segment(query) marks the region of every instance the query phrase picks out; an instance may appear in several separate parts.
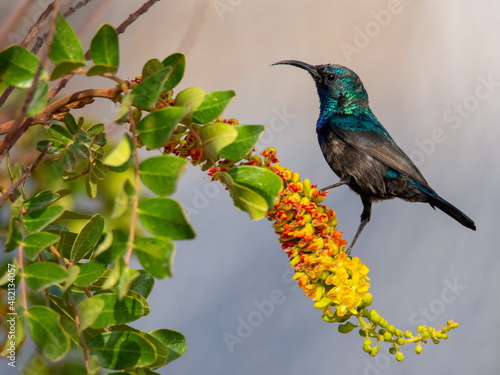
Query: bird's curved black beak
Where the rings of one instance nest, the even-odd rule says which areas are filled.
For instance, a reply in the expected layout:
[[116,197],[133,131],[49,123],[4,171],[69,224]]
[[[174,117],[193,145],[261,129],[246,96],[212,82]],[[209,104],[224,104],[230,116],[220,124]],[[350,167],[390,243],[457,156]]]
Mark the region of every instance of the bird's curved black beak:
[[275,63],[271,64],[272,66],[277,65],[291,65],[305,70],[309,72],[314,79],[318,78],[317,67],[318,66],[311,65],[304,62],[299,61],[295,60],[283,60]]

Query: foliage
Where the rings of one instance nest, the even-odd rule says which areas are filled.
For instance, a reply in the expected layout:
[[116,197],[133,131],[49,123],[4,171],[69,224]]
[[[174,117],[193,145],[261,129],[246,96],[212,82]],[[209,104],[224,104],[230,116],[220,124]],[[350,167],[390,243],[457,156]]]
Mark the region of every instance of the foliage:
[[[87,373],[96,374],[103,368],[137,374],[153,374],[155,370],[182,356],[188,347],[181,333],[166,329],[143,332],[128,325],[150,313],[147,299],[153,288],[155,278],[171,277],[176,240],[194,239],[195,233],[180,203],[171,197],[188,163],[200,166],[212,179],[225,185],[236,207],[247,212],[253,220],[266,217],[271,220],[294,269],[296,279],[328,322],[340,322],[339,330],[345,334],[358,326],[364,339],[363,349],[374,356],[382,341],[392,342],[396,359],[402,359],[400,346],[409,342],[417,343],[417,353],[421,351],[420,343],[430,339],[436,342],[447,337],[446,332],[457,325],[452,321],[441,331],[419,326],[417,335],[397,330],[372,310],[368,310],[372,297],[368,292],[368,268],[356,257],[350,259],[343,250],[346,242],[335,228],[335,212],[319,203],[327,196],[308,181],[279,165],[274,149],[265,150],[262,158],[254,153],[254,146],[265,128],[259,125],[240,125],[235,119],[223,119],[221,114],[236,94],[232,91],[206,92],[197,86],[173,93],[184,76],[185,57],[179,53],[146,62],[140,76],[128,82],[116,75],[119,65],[118,32],[107,23],[97,31],[90,44],[91,64],[86,61],[81,43],[62,15],[54,17],[55,31],[48,56],[54,68],[23,47],[13,45],[0,52],[0,78],[26,96],[25,118],[0,124],[1,134],[7,134],[0,147],[2,159],[13,146],[21,147],[18,137],[29,130],[29,151],[34,152],[33,142],[36,138],[37,159],[28,167],[4,157],[8,171],[9,187],[1,187],[1,203],[10,202],[10,209],[5,250],[11,256],[2,267],[1,285],[8,294],[5,312],[14,314],[16,330],[5,338],[2,354],[6,356],[20,348],[29,335],[39,348],[40,354],[33,358],[49,367],[71,354],[81,359]],[[123,127],[123,136],[112,150],[108,144],[108,127],[103,123],[89,123],[83,118],[75,118],[70,110],[91,104],[97,96],[119,103],[114,120]],[[116,87],[84,90],[55,101],[49,88],[51,81],[75,74],[108,78]],[[83,191],[91,199],[101,196],[109,198],[110,185],[114,190],[114,204],[105,212],[90,212],[77,207]],[[134,269],[128,266],[133,253],[144,269]],[[45,173],[37,174],[33,171],[43,159]],[[352,317],[359,319],[357,326],[347,321]],[[140,160],[138,149],[146,157]]]

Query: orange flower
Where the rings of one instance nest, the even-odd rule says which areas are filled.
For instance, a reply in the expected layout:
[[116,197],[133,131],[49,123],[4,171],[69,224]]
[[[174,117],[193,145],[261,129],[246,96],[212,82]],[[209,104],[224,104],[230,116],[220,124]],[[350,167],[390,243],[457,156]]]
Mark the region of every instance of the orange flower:
[[324,320],[329,321],[337,321],[349,315],[357,315],[362,306],[363,296],[369,293],[368,274],[369,269],[357,257],[351,258],[342,250],[347,242],[341,237],[342,233],[335,229],[337,222],[335,212],[327,207],[320,204],[328,193],[319,190],[307,180],[301,181],[299,174],[281,166],[277,157],[275,149],[271,148],[262,152],[265,166],[281,177],[284,182],[284,188],[278,201],[272,210],[268,214],[268,219],[272,221],[274,228],[295,272],[294,277],[307,296],[313,299],[315,307],[322,310]]

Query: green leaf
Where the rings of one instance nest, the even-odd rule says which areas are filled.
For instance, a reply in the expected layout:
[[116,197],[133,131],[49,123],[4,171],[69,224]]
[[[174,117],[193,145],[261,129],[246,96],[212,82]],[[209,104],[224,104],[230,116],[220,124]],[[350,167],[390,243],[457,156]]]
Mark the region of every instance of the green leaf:
[[251,152],[259,138],[265,129],[263,125],[237,125],[232,127],[237,130],[238,134],[237,138],[229,145],[223,148],[219,153],[220,157],[224,158],[229,160],[236,161],[243,159],[249,152]]
[[77,233],[70,232],[65,230],[61,230],[58,232],[61,238],[60,239],[58,249],[59,253],[62,254],[64,258],[68,258],[69,259],[71,251],[72,248],[77,236]]
[[104,226],[104,218],[98,214],[95,214],[86,224],[78,235],[73,245],[70,258],[71,262],[77,262],[87,255],[95,247],[99,240],[103,232]]
[[73,115],[69,112],[64,115],[64,122],[66,125],[68,129],[71,134],[76,135],[78,132],[80,128],[75,119]]
[[223,179],[226,183],[230,192],[236,207],[247,212],[253,220],[261,219],[274,205],[279,193],[282,188],[282,180],[274,173],[266,169],[254,166],[239,166],[230,169],[222,174]]
[[95,256],[95,260],[102,263],[107,264],[113,262],[116,258],[124,255],[127,249],[128,241],[129,240],[127,234],[120,230],[115,229],[111,231],[112,238],[112,242],[109,248],[101,252]]
[[155,361],[147,366],[151,369],[156,369],[162,367],[167,364],[167,359],[169,355],[169,351],[165,345],[154,337],[145,332],[139,331],[142,336],[152,343],[155,349],[156,357],[156,361]]
[[90,69],[87,75],[97,75],[105,73],[114,73],[117,71],[119,64],[119,51],[118,34],[114,27],[108,24],[104,24],[96,33],[91,42],[90,49],[91,57],[96,65]]
[[120,105],[115,116],[114,121],[119,124],[123,124],[128,117],[134,100],[134,97],[132,93],[128,93],[124,95],[123,94]]
[[158,195],[169,195],[174,193],[176,188],[178,178],[184,173],[187,163],[186,159],[170,155],[163,155],[148,158],[141,163],[139,167],[139,171],[142,182],[154,193]]
[[79,266],[73,264],[66,268],[68,269],[67,270],[68,276],[65,281],[64,285],[61,286],[62,291],[64,292],[70,287],[73,285],[79,274],[80,270]]
[[77,157],[85,160],[90,158],[90,149],[88,144],[81,142],[77,139],[76,141],[69,144],[68,147],[75,155]]
[[54,202],[60,198],[60,194],[48,190],[44,190],[39,193],[34,197],[27,200],[22,203],[26,211],[30,212],[47,206]]
[[42,250],[59,241],[60,237],[59,235],[47,232],[38,232],[30,235],[25,238],[23,242],[26,254],[30,260],[34,261],[38,255]]
[[141,109],[150,109],[155,106],[158,100],[169,75],[172,71],[172,67],[166,67],[161,70],[153,75],[145,79],[132,90],[132,94],[134,95],[134,105]]
[[93,125],[86,130],[87,134],[91,137],[93,137],[101,133],[105,130],[105,127],[103,123],[98,123]]
[[115,219],[119,217],[125,213],[130,207],[132,201],[132,197],[136,194],[130,180],[126,179],[123,186],[120,190],[115,199],[113,207],[113,210],[111,214],[111,219]]
[[57,140],[61,142],[61,143],[68,144],[73,142],[73,137],[65,128],[60,125],[56,124],[52,124],[48,129],[49,134]]
[[91,172],[94,177],[99,180],[104,180],[106,177],[108,173],[108,167],[103,164],[100,160],[96,159],[95,159],[90,163],[91,167]]
[[221,91],[211,92],[207,93],[203,102],[196,110],[193,115],[193,119],[195,123],[205,124],[210,122],[214,120],[221,115],[228,104],[233,99],[235,95],[234,91],[228,90],[230,91]]
[[11,252],[19,246],[22,241],[23,234],[22,233],[21,225],[19,221],[19,217],[12,217],[10,221],[9,229],[7,237],[5,244],[5,252]]
[[55,67],[50,76],[50,80],[52,81],[57,79],[67,74],[69,74],[73,71],[78,69],[85,65],[85,63],[71,62],[62,62]]
[[89,261],[89,262],[79,265],[80,271],[74,283],[75,286],[80,287],[84,287],[88,286],[92,284],[101,278],[107,268],[105,264],[98,262],[93,261]]
[[146,271],[155,277],[160,278],[164,278],[172,275],[172,269],[174,249],[174,245],[169,241],[165,239],[153,237],[142,237],[134,240],[134,250],[138,259]]
[[32,98],[29,104],[27,112],[27,116],[35,116],[42,112],[45,107],[46,106],[49,92],[49,88],[48,84],[46,80],[41,78],[39,81]]
[[95,146],[99,146],[102,147],[107,144],[106,133],[104,132],[102,132],[93,137],[93,143],[91,147],[94,152],[98,153],[97,149],[98,151],[99,149],[99,158],[101,158],[103,154],[103,151],[97,147]]
[[49,143],[51,143],[52,144],[48,151],[48,154],[56,154],[60,153],[66,149],[66,145],[65,144],[55,140],[42,140],[37,143],[36,147],[38,151],[43,152]]
[[133,331],[114,331],[110,332],[105,332],[94,337],[87,343],[91,353],[99,358],[100,365],[105,368],[119,370],[135,367],[147,367],[157,361],[157,352],[152,342],[143,334]]
[[154,285],[154,279],[149,273],[144,270],[139,270],[139,277],[134,280],[130,286],[130,290],[139,294],[145,298],[147,298],[153,289]]
[[95,297],[91,297],[81,302],[78,306],[78,313],[80,320],[80,330],[82,331],[86,329],[92,325],[97,319],[102,312],[105,307],[105,302],[101,299]]
[[162,63],[164,67],[171,67],[172,71],[164,85],[163,90],[168,91],[174,88],[182,79],[185,71],[186,59],[184,55],[180,53],[174,53],[163,60]]
[[73,308],[69,305],[62,299],[54,294],[50,294],[48,297],[49,303],[49,307],[58,314],[60,315],[60,323],[64,330],[68,335],[70,339],[74,344],[79,345],[80,343],[80,338],[74,315]]
[[66,20],[61,14],[58,14],[56,21],[56,32],[50,48],[49,59],[56,65],[65,62],[78,62],[85,66],[85,58],[80,40]]
[[281,178],[271,171],[270,170],[254,166],[246,166],[244,165],[229,169],[227,173],[232,177],[233,181],[241,186],[249,187],[263,197],[266,201],[269,209],[273,207],[280,192],[283,186]]
[[57,224],[64,221],[69,220],[89,220],[92,216],[87,214],[71,211],[65,210],[61,216],[56,220],[52,224]]
[[28,285],[34,290],[38,291],[47,287],[53,285],[63,282],[69,276],[66,270],[57,264],[50,262],[36,262],[27,266],[24,271],[24,276]]
[[64,151],[61,156],[61,161],[64,171],[69,172],[75,169],[77,161],[75,155],[69,150]]
[[224,123],[214,123],[202,127],[200,133],[201,138],[203,142],[203,147],[212,158],[218,159],[220,151],[227,146],[237,139],[238,131],[232,126],[228,124]]
[[[119,258],[117,263],[119,264],[119,275],[118,280],[116,284],[117,293],[120,300],[128,293],[130,285],[135,279],[139,277],[139,271],[133,269],[127,266],[123,258]],[[115,262],[115,268],[118,266]]]
[[149,308],[145,299],[141,296],[132,292],[130,295],[125,295],[121,300],[116,293],[102,293],[94,295],[93,298],[101,299],[105,304],[102,311],[96,320],[89,327],[97,329],[130,322],[136,320],[141,317],[149,314]]
[[[28,88],[32,86],[34,77],[37,71],[40,61],[35,55],[24,48],[19,46],[11,46],[0,52],[0,76],[6,84],[19,88]],[[45,68],[43,76],[47,75]]]
[[167,107],[153,112],[144,117],[137,125],[137,129],[139,137],[146,146],[151,149],[162,147],[167,143],[171,136],[173,131],[179,122],[184,113],[184,108],[171,106],[173,107]]
[[160,71],[166,67],[166,64],[165,66],[157,59],[151,59],[147,61],[143,67],[141,75],[143,80],[144,80],[152,76]]
[[115,259],[115,263],[113,268],[106,272],[104,276],[94,284],[98,287],[102,290],[107,290],[115,287],[119,280],[122,269],[122,263],[118,260],[122,258],[117,258],[119,259]]
[[86,62],[81,44],[77,36],[61,14],[58,14],[56,21],[56,32],[50,48],[49,58],[56,66],[51,76],[51,80],[56,79],[68,73],[85,65]]
[[176,200],[168,198],[148,198],[139,203],[138,211],[140,220],[146,229],[153,234],[162,237],[166,237],[174,240],[185,239],[191,239],[195,237],[193,229],[189,223],[181,206]]
[[85,185],[87,196],[92,199],[96,197],[97,193],[97,181],[94,175],[90,174],[88,174],[85,180]]
[[159,329],[154,331],[149,332],[149,334],[158,340],[167,347],[169,353],[167,363],[169,363],[173,361],[181,356],[186,352],[187,348],[185,337],[179,332],[167,329]]
[[44,306],[32,306],[27,313],[29,330],[32,338],[42,351],[44,357],[52,361],[57,361],[63,358],[70,348],[70,341],[60,323],[60,316],[56,312],[49,308]]
[[27,231],[31,233],[38,231],[48,225],[54,221],[62,215],[64,211],[64,207],[58,205],[46,207],[30,212],[23,217],[23,223]]
[[205,92],[202,88],[196,87],[192,87],[183,90],[176,95],[175,101],[175,105],[180,107],[184,107],[185,111],[181,121],[184,124],[188,125],[192,122],[192,118],[194,113],[198,107],[202,104],[205,98]]
[[130,165],[133,155],[132,151],[134,148],[134,144],[132,138],[128,133],[124,133],[123,137],[116,147],[104,158],[103,163],[107,166],[113,171],[118,172],[122,172],[127,169]]

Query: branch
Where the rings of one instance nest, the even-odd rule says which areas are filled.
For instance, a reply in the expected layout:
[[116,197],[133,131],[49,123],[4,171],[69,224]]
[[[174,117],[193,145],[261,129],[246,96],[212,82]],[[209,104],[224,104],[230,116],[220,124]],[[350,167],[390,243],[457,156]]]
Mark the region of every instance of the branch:
[[121,25],[117,27],[117,31],[119,35],[120,34],[124,33],[126,29],[142,15],[146,13],[156,2],[161,1],[159,0],[149,0],[141,6],[137,11],[129,15],[129,16]]
[[[37,34],[42,24],[50,15],[54,9],[54,2],[47,6],[47,7],[41,14],[38,19],[30,28],[27,34],[23,40],[19,45],[26,48]],[[48,37],[48,32],[46,32],[41,36],[39,37],[31,50],[32,54],[37,54],[40,49],[46,41]],[[79,9],[88,4],[91,0],[81,0],[75,7],[71,7],[62,15],[66,18],[75,13]],[[15,87],[9,86],[0,97],[0,106],[2,106],[10,95]],[[25,13],[26,5],[11,19],[15,20],[21,17],[22,14]],[[4,35],[12,28],[10,24],[0,37],[0,41],[4,39]],[[30,0],[26,1],[30,4]]]
[[[154,4],[161,0],[149,0],[141,6],[137,11],[129,15],[129,17],[121,24],[116,28],[118,34],[124,33],[126,29],[142,15],[148,11]],[[67,83],[74,75],[69,73],[68,75],[61,77],[53,89],[49,92],[49,101],[53,98],[65,87]],[[90,60],[90,50],[88,50],[85,55],[86,60]]]
[[[39,81],[42,72],[49,55],[49,49],[46,47],[40,57],[40,61],[31,86],[28,90],[21,109],[21,112],[12,125],[12,131],[9,132],[1,145],[0,143],[0,162],[7,153],[31,124],[30,118],[23,120],[28,110],[29,104],[32,99]],[[54,0],[53,4],[54,6],[54,10],[47,39],[50,45],[56,30],[55,23],[56,17],[59,10],[59,0]]]
[[30,176],[32,172],[41,161],[48,151],[51,146],[50,142],[39,155],[35,161],[33,163],[23,174],[16,182],[12,184],[6,192],[5,194],[0,197],[0,207],[7,200],[14,191],[26,178]]
[[[36,35],[41,25],[48,17],[53,10],[54,6],[54,3],[50,3],[47,7],[42,13],[36,22],[30,28],[27,34],[23,40],[20,44],[20,46],[27,47],[32,40]],[[0,106],[2,106],[13,91],[14,87],[9,85],[0,97]],[[40,37],[35,45],[30,52],[36,54],[45,41],[49,33],[45,33],[42,37]],[[12,19],[14,19],[24,13],[25,9],[24,8]]]
[[26,12],[28,8],[32,5],[30,0],[25,0],[23,4],[19,7],[15,13],[9,17],[8,18],[6,23],[3,29],[0,33],[0,41],[4,41],[7,37],[7,36],[14,28],[20,24],[20,21],[23,16]]
[[[53,116],[72,103],[83,102],[83,105],[87,104],[88,100],[97,97],[107,98],[111,100],[115,101],[122,90],[118,88],[104,88],[100,89],[90,89],[77,92],[64,98],[60,99],[46,107],[43,112],[36,116],[25,118],[24,121],[19,128],[15,128],[16,123],[20,120],[15,120],[0,124],[0,135],[4,134],[8,134],[8,136],[17,130],[19,134],[16,139],[17,140],[30,126],[40,124],[46,124],[51,120]],[[6,138],[3,143],[0,143],[0,160],[2,160],[6,153],[12,147],[15,142],[9,143]],[[14,136],[9,137],[12,140]]]

